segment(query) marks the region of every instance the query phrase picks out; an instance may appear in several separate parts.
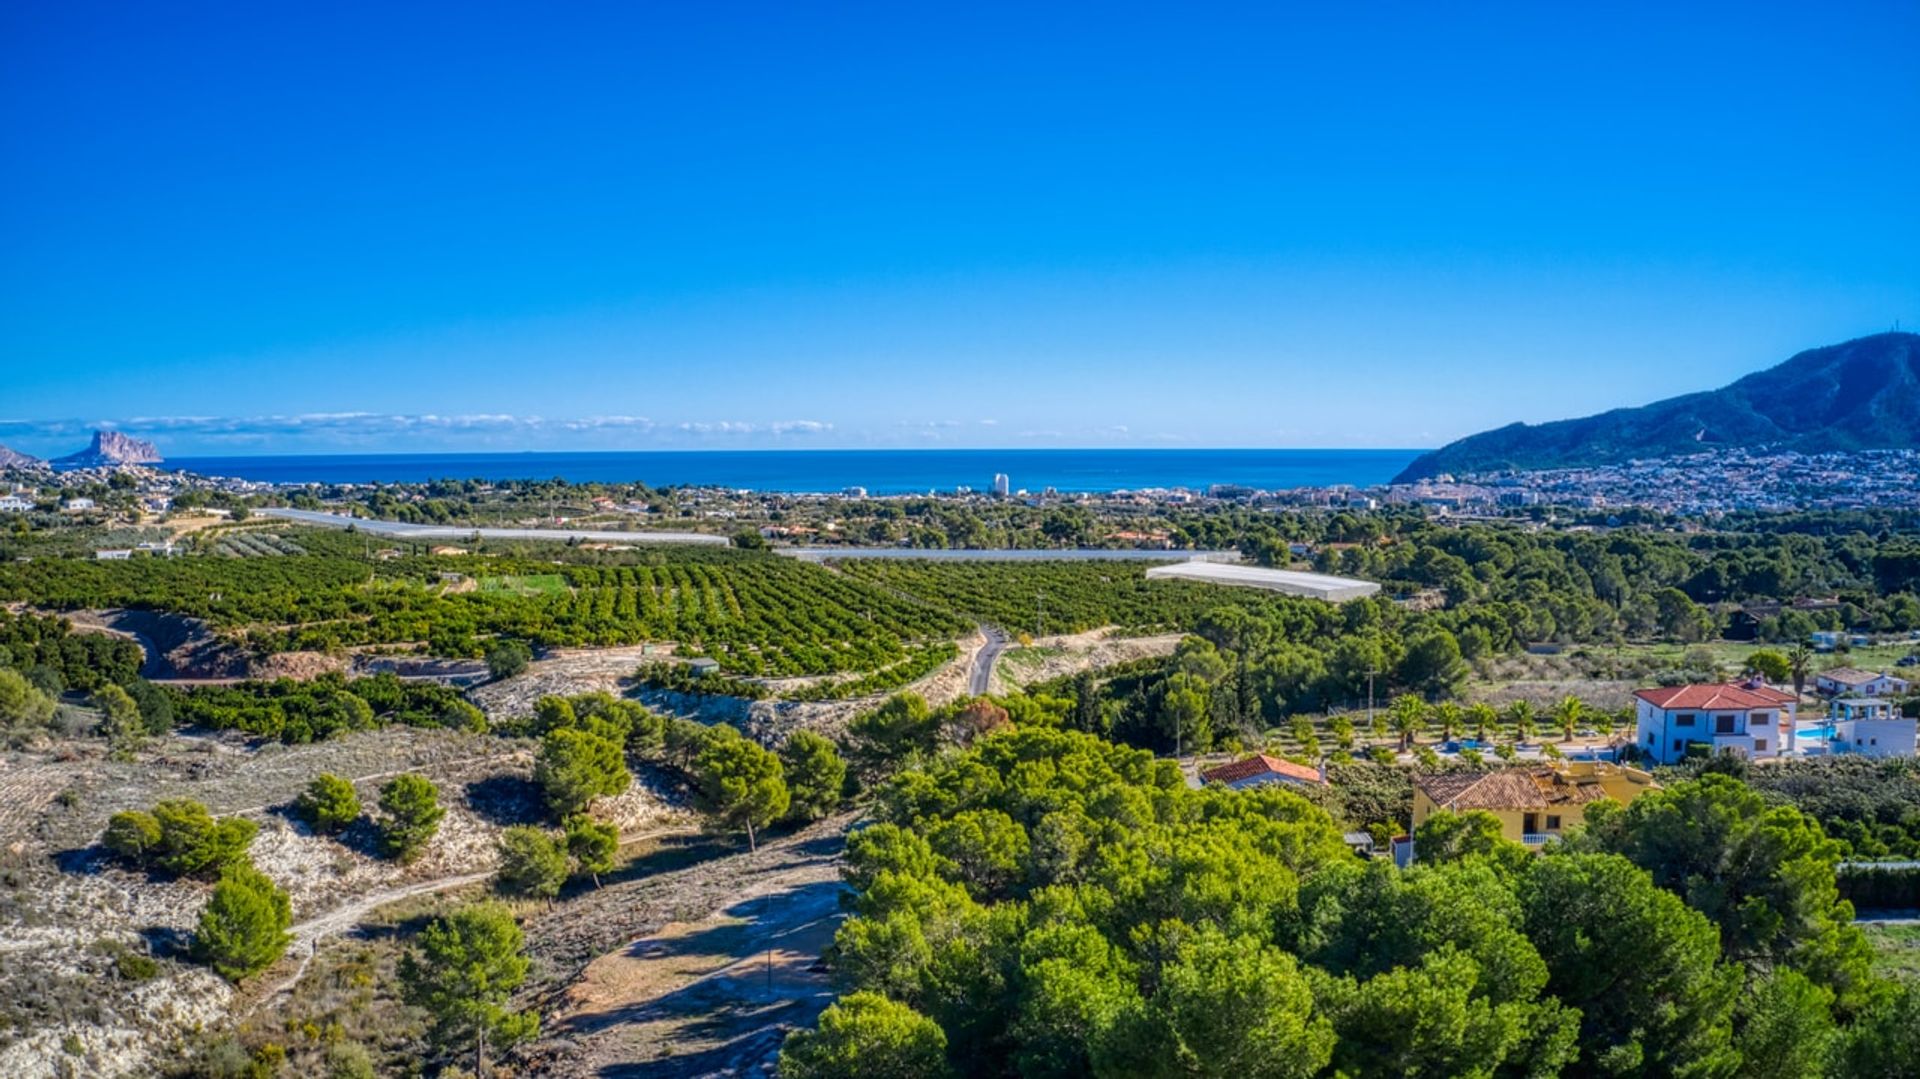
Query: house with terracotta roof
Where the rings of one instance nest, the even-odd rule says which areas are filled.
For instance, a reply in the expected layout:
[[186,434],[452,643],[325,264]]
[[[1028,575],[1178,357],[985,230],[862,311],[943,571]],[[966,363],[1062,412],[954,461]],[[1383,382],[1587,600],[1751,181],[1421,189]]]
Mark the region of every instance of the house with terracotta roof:
[[1647,790],[1658,789],[1649,772],[1601,761],[1571,761],[1542,766],[1483,772],[1465,771],[1415,775],[1412,823],[1415,829],[1436,812],[1463,813],[1476,810],[1487,811],[1501,821],[1503,837],[1535,847],[1560,839],[1568,830],[1583,823],[1587,806],[1608,799],[1625,804]]
[[1641,755],[1658,763],[1676,763],[1692,752],[1714,755],[1724,752],[1750,759],[1771,758],[1796,753],[1794,721],[1797,702],[1793,694],[1767,686],[1761,679],[1742,682],[1679,685],[1636,691],[1636,745]]
[[1867,698],[1903,695],[1911,688],[1909,680],[1883,672],[1878,673],[1852,668],[1842,667],[1819,672],[1814,679],[1815,690],[1823,694],[1836,697]]
[[1324,785],[1327,781],[1319,769],[1264,754],[1256,754],[1250,757],[1202,770],[1199,775],[1205,783],[1219,783],[1230,788],[1238,789],[1270,783],[1283,783],[1301,785]]

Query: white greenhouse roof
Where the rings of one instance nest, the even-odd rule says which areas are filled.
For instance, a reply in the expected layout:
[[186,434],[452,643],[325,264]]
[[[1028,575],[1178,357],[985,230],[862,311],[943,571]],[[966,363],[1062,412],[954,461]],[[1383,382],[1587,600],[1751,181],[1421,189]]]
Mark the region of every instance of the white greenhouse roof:
[[1146,573],[1148,579],[1186,579],[1218,584],[1254,587],[1334,602],[1363,598],[1378,593],[1381,587],[1377,583],[1328,575],[1216,562],[1191,561],[1150,568]]

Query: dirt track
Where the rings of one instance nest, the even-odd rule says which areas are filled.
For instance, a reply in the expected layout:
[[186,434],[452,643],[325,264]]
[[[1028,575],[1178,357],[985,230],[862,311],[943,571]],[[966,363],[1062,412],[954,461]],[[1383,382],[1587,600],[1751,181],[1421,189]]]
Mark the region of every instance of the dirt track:
[[815,964],[840,921],[838,861],[852,816],[842,815],[765,845],[759,851],[723,857],[580,896],[527,928],[530,947],[544,962],[548,1000],[542,1041],[526,1054],[532,1074],[560,1076],[686,1076],[763,1074],[789,1028],[810,1023],[832,996],[826,976]]
[[1140,637],[1116,636],[1115,628],[1107,627],[1072,635],[1037,638],[1029,645],[1009,648],[995,669],[993,683],[997,693],[1090,670],[1095,670],[1146,657],[1170,655],[1182,639],[1180,633]]

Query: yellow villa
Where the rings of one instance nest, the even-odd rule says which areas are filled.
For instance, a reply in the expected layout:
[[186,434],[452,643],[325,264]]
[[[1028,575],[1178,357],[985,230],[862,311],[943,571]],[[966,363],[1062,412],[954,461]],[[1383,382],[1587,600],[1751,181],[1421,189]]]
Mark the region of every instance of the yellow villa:
[[1489,772],[1458,772],[1415,775],[1412,823],[1415,828],[1436,812],[1487,811],[1500,820],[1504,837],[1536,847],[1557,839],[1584,820],[1586,805],[1605,798],[1624,804],[1658,786],[1647,772],[1606,762],[1562,762],[1554,764]]

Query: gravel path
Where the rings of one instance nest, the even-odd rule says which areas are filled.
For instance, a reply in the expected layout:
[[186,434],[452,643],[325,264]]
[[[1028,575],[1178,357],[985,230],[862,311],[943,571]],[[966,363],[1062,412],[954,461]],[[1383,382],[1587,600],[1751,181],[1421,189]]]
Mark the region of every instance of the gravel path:
[[[307,970],[322,940],[359,927],[370,915],[382,907],[416,897],[449,891],[490,880],[494,875],[493,869],[440,877],[370,892],[347,904],[292,926],[289,953],[303,953],[298,968],[287,978],[258,996],[251,1011],[294,989]],[[697,828],[676,827],[620,837],[623,845],[675,835],[697,834]]]
[[526,1053],[529,1075],[566,1076],[766,1074],[766,1064],[791,1026],[809,1023],[833,996],[826,976],[815,964],[841,918],[839,860],[854,814],[842,814],[747,851],[583,894],[527,925],[529,948],[540,960],[541,981],[533,991],[546,997],[543,1040]]

